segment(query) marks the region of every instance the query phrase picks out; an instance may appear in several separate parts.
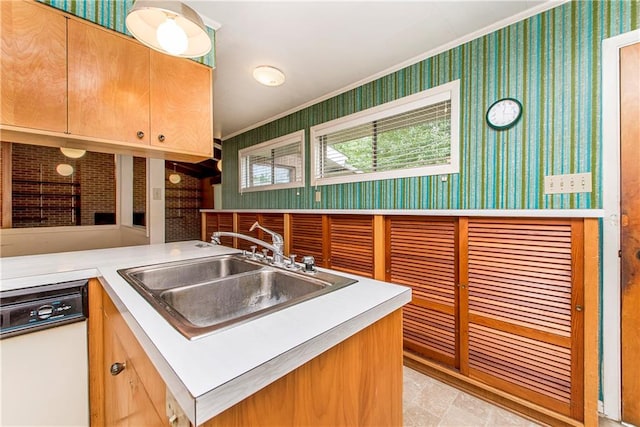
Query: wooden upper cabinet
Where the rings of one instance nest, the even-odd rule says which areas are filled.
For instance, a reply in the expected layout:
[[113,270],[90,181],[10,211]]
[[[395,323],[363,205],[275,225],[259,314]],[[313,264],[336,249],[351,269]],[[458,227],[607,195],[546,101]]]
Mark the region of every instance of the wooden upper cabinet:
[[65,133],[67,124],[66,67],[66,17],[38,4],[19,1],[1,1],[1,23],[0,88],[2,95],[0,114],[2,124]]
[[0,1],[1,23],[0,89],[2,94],[0,125],[11,134],[12,141],[46,145],[65,145],[70,140],[91,150],[130,153],[187,161],[198,161],[213,155],[212,121],[212,70],[208,67],[186,59],[172,57],[153,51],[130,38],[35,2],[19,1]]
[[212,119],[212,73],[210,68],[188,60],[173,57],[151,50],[151,71],[150,75],[151,105],[151,145],[188,152],[213,154]]
[[134,143],[148,144],[149,138],[149,49],[134,41],[107,30],[75,20],[70,20],[68,24],[69,39],[68,74],[69,79],[68,88],[69,103],[68,108],[70,134]]

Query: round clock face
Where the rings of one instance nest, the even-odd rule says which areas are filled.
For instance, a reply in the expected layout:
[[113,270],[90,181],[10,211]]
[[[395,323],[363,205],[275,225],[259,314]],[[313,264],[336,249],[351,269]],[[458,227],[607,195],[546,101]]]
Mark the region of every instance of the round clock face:
[[522,112],[522,106],[518,100],[511,98],[505,98],[497,101],[491,105],[487,111],[486,118],[487,123],[493,128],[499,130],[507,129],[513,126],[520,119]]

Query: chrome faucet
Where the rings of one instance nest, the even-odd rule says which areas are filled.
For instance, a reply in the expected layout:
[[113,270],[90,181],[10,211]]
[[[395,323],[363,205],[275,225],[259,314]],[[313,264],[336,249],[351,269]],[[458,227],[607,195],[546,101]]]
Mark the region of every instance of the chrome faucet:
[[283,252],[284,248],[284,240],[281,235],[262,226],[256,221],[248,231],[253,231],[257,228],[271,235],[273,244],[271,244],[253,237],[244,235],[239,233],[218,231],[213,233],[211,237],[211,243],[220,245],[220,237],[233,237],[243,239],[262,246],[272,251],[273,255],[273,264],[278,265],[284,265],[284,256]]

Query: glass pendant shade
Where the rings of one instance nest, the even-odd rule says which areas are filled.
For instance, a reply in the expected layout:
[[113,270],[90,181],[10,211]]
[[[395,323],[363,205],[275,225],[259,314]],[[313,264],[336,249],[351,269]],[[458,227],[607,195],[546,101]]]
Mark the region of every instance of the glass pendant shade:
[[63,155],[69,158],[77,159],[82,157],[86,154],[86,150],[70,148],[62,147],[60,147],[60,151],[61,151]]
[[177,1],[165,1],[137,0],[126,17],[126,26],[133,36],[148,47],[169,55],[190,58],[203,56],[211,50],[211,40],[199,15],[191,8]]

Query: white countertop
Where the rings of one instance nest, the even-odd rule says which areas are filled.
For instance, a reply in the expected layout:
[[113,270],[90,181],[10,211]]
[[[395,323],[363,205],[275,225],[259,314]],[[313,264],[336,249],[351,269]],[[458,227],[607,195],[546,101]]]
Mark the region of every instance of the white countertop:
[[190,342],[164,320],[134,289],[118,275],[117,269],[236,252],[232,249],[196,241],[176,243],[6,258],[0,258],[0,291],[84,278],[98,277],[183,409],[194,424],[202,423],[402,306],[410,301],[410,290],[404,287],[343,273],[339,274],[357,279],[357,283],[255,320]]

